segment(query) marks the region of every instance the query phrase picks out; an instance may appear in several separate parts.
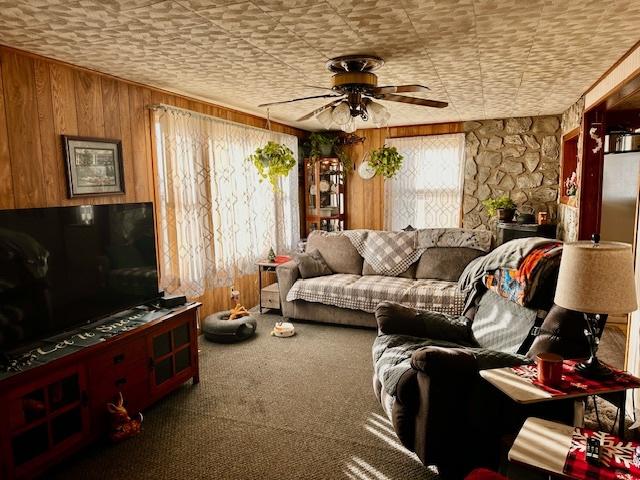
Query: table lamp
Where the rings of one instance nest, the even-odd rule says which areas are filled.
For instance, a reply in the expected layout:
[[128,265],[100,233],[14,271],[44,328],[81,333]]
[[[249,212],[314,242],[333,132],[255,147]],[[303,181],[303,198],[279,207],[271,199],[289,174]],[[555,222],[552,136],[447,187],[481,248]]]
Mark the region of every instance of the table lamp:
[[637,309],[637,304],[632,252],[630,244],[615,242],[599,242],[599,235],[593,235],[592,241],[582,241],[564,244],[554,302],[561,307],[583,313],[586,324],[585,335],[588,340],[591,354],[588,360],[576,366],[581,375],[591,378],[606,378],[612,374],[611,370],[605,365],[599,362],[596,355],[600,336],[599,323],[600,315],[627,314]]

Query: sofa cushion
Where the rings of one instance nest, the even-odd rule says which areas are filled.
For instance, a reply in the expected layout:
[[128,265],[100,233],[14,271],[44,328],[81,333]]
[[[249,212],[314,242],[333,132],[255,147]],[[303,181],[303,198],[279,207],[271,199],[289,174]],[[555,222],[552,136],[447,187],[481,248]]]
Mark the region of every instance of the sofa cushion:
[[318,250],[331,270],[335,273],[361,275],[363,267],[363,259],[351,242],[349,238],[341,233],[319,231],[315,230],[309,235],[306,248],[307,252]]
[[480,256],[484,255],[484,252],[472,248],[458,247],[437,247],[433,248],[428,248],[422,255],[417,263],[416,274],[416,278],[423,279],[433,279],[457,282],[464,269],[471,261]]
[[517,353],[534,325],[538,311],[523,307],[503,298],[491,291],[487,291],[480,299],[472,324],[472,331],[476,340],[482,347],[508,353]]
[[310,278],[327,275],[331,275],[333,273],[322,256],[319,250],[314,250],[307,253],[303,253],[296,256],[299,271],[302,278]]
[[[417,262],[414,262],[407,270],[396,276],[403,278],[416,279],[416,274]],[[362,275],[381,275],[376,272],[370,264],[365,260],[363,266]]]
[[334,275],[297,280],[285,297],[288,302],[299,300],[322,303],[339,307],[365,311],[373,313],[380,302],[389,301],[401,303],[418,308],[455,315],[460,315],[464,300],[455,283],[432,280],[416,280],[389,276],[371,275],[365,276],[346,274],[334,274]]

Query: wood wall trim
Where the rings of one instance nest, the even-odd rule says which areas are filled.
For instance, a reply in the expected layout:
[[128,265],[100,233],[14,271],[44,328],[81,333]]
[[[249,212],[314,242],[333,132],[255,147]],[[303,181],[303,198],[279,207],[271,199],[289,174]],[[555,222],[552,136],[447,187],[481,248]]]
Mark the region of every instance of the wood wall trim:
[[609,99],[618,97],[624,88],[625,92],[619,99],[615,101],[615,104],[624,99],[628,94],[627,90],[629,89],[629,84],[635,82],[640,76],[640,68],[636,68],[625,80],[622,81],[613,88],[599,98],[588,107],[585,109],[585,113],[590,111],[599,106],[603,101],[609,103]]
[[581,128],[580,127],[576,127],[576,128],[568,132],[564,135],[562,136],[562,140],[565,141],[570,140],[580,135]]
[[[583,95],[585,95],[591,91],[602,81],[613,71],[640,46],[640,39],[622,56],[614,63],[594,82],[588,88]],[[594,105],[594,106],[602,100],[600,98]]]
[[[267,129],[267,119],[258,115],[241,111],[228,107],[224,107],[208,101],[193,98],[183,94],[177,93],[161,88],[122,78],[117,76],[80,66],[74,65],[70,63],[12,47],[0,44],[0,52],[13,52],[20,56],[30,58],[35,61],[43,61],[50,65],[56,65],[62,68],[70,69],[90,77],[97,76],[149,90],[158,94],[167,96],[171,101],[161,103],[167,103],[236,122]],[[307,136],[309,132],[275,121],[271,121],[272,130],[296,136],[302,138]]]

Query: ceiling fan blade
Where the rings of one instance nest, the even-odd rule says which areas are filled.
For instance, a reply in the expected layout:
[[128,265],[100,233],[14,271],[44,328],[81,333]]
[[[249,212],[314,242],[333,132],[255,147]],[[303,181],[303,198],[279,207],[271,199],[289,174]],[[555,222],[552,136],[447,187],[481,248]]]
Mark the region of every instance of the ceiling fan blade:
[[343,100],[343,99],[342,95],[338,100],[335,100],[325,105],[314,110],[300,118],[296,121],[304,121],[309,119],[327,109],[330,108],[339,103]]
[[304,87],[318,89],[332,92],[336,92],[334,89],[327,87],[318,86],[314,85],[303,85]]
[[430,90],[428,87],[420,85],[401,85],[397,86],[383,86],[374,88],[372,91],[375,94],[385,94],[389,93],[391,94],[396,93],[419,92],[427,92]]
[[290,100],[284,101],[274,102],[262,104],[258,105],[258,108],[261,108],[276,105],[289,103],[318,98],[325,98],[336,97],[339,95],[331,95],[327,94],[325,95],[321,95],[305,97]]
[[438,108],[444,108],[448,106],[448,103],[439,101],[418,98],[392,94],[384,94],[380,95],[376,95],[374,98],[381,100],[392,101],[411,104],[423,106]]

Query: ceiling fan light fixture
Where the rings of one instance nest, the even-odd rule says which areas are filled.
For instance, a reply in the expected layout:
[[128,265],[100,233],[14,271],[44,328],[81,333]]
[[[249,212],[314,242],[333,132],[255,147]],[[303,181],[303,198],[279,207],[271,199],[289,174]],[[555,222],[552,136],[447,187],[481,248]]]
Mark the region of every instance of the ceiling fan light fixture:
[[350,121],[346,124],[340,127],[342,128],[340,129],[347,133],[351,133],[355,132],[357,128],[356,126],[355,117],[350,117]]
[[330,129],[333,123],[333,115],[332,117],[333,108],[326,108],[326,109],[319,113],[316,117],[316,118],[323,128],[328,129]]
[[343,126],[349,123],[352,118],[351,114],[350,107],[347,101],[343,101],[334,108],[332,112],[332,119],[337,125]]
[[390,113],[384,106],[379,103],[370,100],[367,104],[367,111],[371,120],[376,126],[381,127],[386,126],[390,119]]

